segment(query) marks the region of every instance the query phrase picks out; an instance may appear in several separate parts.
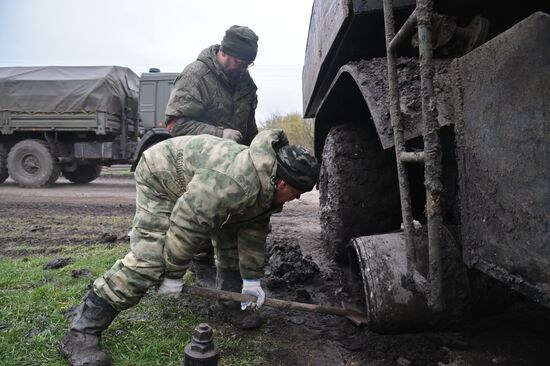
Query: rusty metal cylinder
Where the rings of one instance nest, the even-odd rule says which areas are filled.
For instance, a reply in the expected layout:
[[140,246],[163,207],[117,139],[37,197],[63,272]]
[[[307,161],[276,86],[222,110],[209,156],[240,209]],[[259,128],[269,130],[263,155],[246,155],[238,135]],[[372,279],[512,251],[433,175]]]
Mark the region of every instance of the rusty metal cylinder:
[[353,247],[357,255],[358,267],[361,271],[365,294],[369,324],[370,329],[383,333],[399,331],[416,330],[424,325],[429,324],[431,315],[426,303],[425,295],[414,291],[406,287],[407,262],[406,253],[407,246],[403,232],[401,232],[388,234],[359,237],[352,240]]
[[184,352],[184,357],[182,365],[187,366],[217,366],[219,359],[219,350],[213,341],[213,331],[211,326],[206,323],[201,323],[194,330],[191,342],[186,345]]

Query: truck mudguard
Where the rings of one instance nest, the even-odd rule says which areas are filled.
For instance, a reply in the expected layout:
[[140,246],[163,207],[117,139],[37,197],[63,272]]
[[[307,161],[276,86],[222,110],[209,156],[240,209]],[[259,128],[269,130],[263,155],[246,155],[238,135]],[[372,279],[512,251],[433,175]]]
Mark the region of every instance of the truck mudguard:
[[143,152],[149,148],[157,143],[165,140],[172,137],[169,131],[165,128],[153,128],[146,133],[139,141],[134,155],[134,159],[131,168],[131,172],[135,171],[135,169]]

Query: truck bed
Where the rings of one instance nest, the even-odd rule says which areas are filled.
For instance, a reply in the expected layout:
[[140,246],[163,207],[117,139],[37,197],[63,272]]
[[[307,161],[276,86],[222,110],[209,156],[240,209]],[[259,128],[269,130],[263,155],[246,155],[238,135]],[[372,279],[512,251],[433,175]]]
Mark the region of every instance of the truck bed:
[[125,118],[137,119],[137,109],[139,77],[128,68],[115,66],[69,67],[47,66],[49,67],[12,67],[0,68],[0,133],[9,134],[18,131],[93,131],[99,134],[119,134]]

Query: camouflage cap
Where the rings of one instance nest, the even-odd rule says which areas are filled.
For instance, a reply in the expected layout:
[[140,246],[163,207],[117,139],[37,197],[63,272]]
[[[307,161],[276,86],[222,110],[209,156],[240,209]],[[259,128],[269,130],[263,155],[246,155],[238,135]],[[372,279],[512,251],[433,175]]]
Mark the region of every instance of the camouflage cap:
[[317,182],[319,174],[319,165],[317,159],[305,148],[299,145],[287,145],[280,148],[277,152],[276,156],[278,164],[277,167],[277,176],[293,187],[303,192],[311,191]]
[[231,56],[251,63],[255,60],[257,54],[258,44],[258,37],[250,28],[243,26],[233,25],[225,32],[225,36],[221,42],[221,50]]

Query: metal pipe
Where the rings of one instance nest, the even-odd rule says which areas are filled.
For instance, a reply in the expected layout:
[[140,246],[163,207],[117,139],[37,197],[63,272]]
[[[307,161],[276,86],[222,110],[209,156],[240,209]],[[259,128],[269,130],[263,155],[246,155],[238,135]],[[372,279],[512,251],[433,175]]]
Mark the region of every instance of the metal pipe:
[[400,195],[403,226],[406,243],[407,271],[407,278],[413,285],[413,272],[416,266],[416,255],[413,240],[412,242],[413,222],[409,181],[405,165],[398,157],[405,149],[405,142],[403,128],[401,118],[397,69],[395,55],[390,49],[390,44],[394,37],[393,0],[384,0],[383,3],[387,58],[390,120],[394,133],[394,140]]
[[438,133],[439,127],[437,120],[437,112],[435,94],[433,86],[433,78],[435,71],[432,56],[432,38],[431,19],[433,7],[433,0],[417,0],[417,14],[419,45],[421,82],[422,116],[424,127],[423,135],[425,159],[426,212],[428,224],[429,254],[429,274],[430,292],[428,298],[428,306],[435,311],[442,311],[445,306],[443,297],[442,284],[441,237],[442,220],[441,215],[441,198],[443,189],[441,181],[441,174],[442,170],[441,161],[442,156]]
[[401,152],[399,156],[400,160],[405,163],[424,163],[425,157],[425,156],[424,152]]
[[414,34],[417,23],[416,10],[411,14],[407,20],[399,30],[395,36],[390,42],[389,46],[389,50],[392,52],[396,51],[400,46]]

